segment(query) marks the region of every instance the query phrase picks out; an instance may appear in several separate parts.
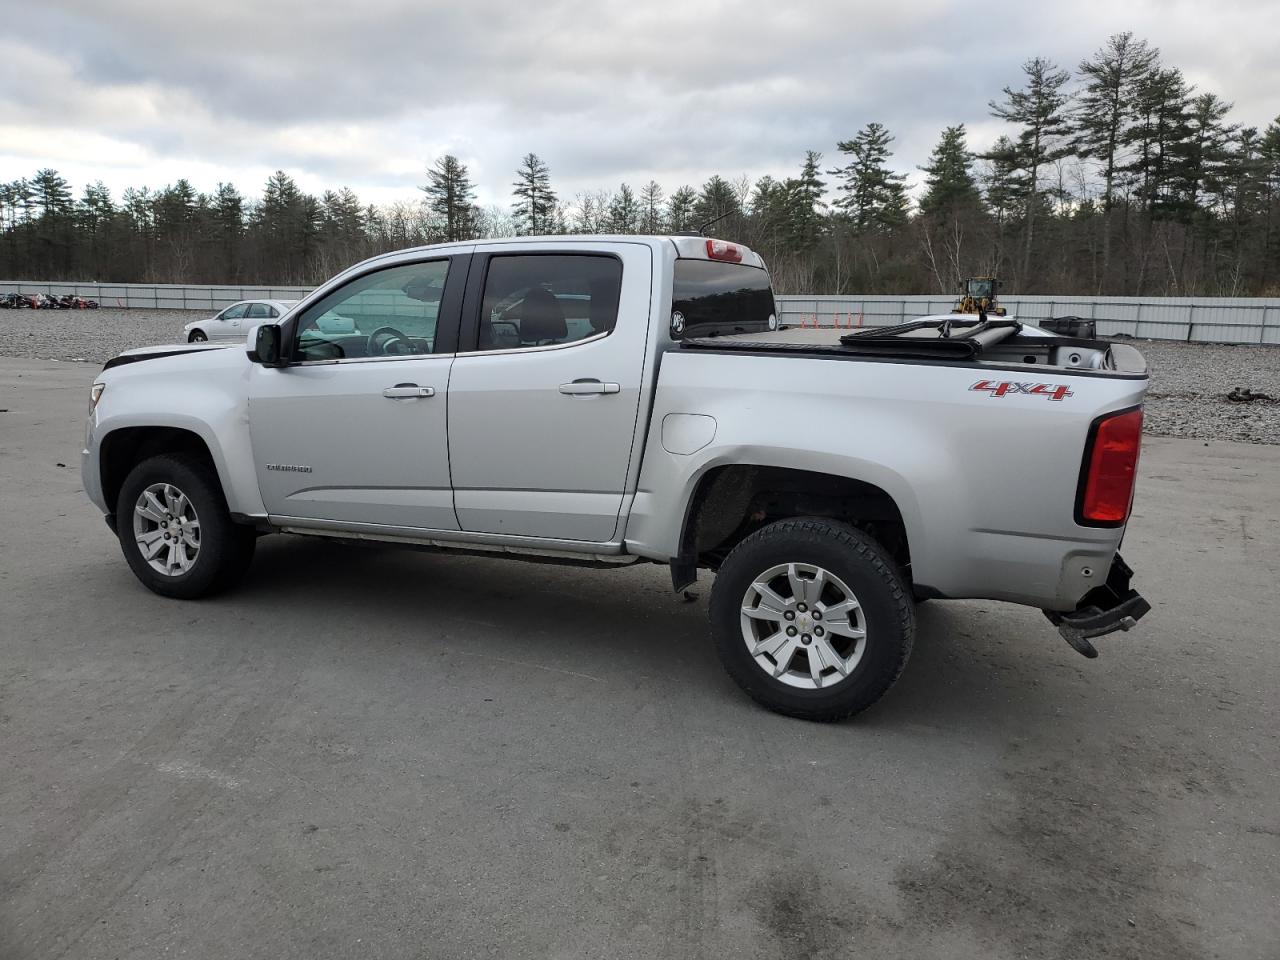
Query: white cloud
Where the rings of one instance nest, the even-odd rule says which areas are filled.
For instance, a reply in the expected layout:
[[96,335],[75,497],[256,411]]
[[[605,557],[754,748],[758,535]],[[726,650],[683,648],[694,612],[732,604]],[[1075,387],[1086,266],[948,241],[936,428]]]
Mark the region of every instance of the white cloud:
[[942,126],[965,121],[975,147],[988,146],[1000,130],[986,109],[1002,86],[1020,84],[1020,62],[1037,53],[1072,68],[1120,29],[1145,37],[1194,82],[1237,103],[1232,120],[1262,127],[1279,112],[1280,66],[1271,40],[1280,30],[1280,5],[1271,0],[1224,0],[1211,6],[1182,0],[1085,0],[1059,5],[908,0],[904,3],[788,3],[549,0],[524,4],[477,0],[462,5],[383,0],[352,4],[330,0],[229,0],[207,5],[183,0],[49,0],[23,11],[23,30],[9,33],[0,67],[0,180],[54,165],[77,184],[101,178],[118,192],[127,185],[159,186],[185,175],[203,190],[227,180],[256,195],[270,170],[285,168],[309,191],[348,184],[370,202],[412,198],[427,164],[446,150],[470,164],[484,202],[506,203],[518,158],[532,149],[549,161],[560,194],[657,179],[668,191],[718,172],[727,177],[791,174],[810,148],[837,166],[836,144],[872,119],[885,123],[897,137],[895,165],[915,178]]

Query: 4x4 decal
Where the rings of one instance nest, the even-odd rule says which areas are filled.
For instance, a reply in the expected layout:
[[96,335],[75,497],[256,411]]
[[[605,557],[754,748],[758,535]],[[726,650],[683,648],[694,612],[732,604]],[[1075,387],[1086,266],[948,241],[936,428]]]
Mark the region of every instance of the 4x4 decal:
[[1036,382],[1021,382],[980,380],[968,388],[972,391],[988,392],[993,397],[999,398],[1012,394],[1024,394],[1047,397],[1050,401],[1060,401],[1075,394],[1067,385],[1058,385]]

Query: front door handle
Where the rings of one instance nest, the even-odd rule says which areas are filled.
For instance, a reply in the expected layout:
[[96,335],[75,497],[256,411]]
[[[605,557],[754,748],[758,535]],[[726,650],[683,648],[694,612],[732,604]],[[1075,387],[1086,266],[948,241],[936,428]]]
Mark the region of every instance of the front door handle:
[[564,383],[559,386],[559,393],[572,396],[617,394],[621,391],[618,383],[607,382],[591,379],[581,379],[568,383]]
[[396,399],[420,398],[431,397],[435,394],[434,388],[428,386],[424,387],[414,384],[398,384],[394,386],[386,388],[382,391],[382,395],[387,398]]

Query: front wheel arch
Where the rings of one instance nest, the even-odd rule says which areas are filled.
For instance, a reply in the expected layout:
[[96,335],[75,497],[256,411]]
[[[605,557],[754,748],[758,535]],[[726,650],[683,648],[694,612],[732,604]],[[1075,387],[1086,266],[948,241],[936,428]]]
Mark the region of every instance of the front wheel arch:
[[163,454],[179,455],[191,458],[207,466],[222,485],[216,462],[206,441],[194,431],[175,427],[156,426],[118,428],[103,436],[99,450],[99,463],[102,492],[105,502],[114,507],[126,477],[137,464],[151,457]]

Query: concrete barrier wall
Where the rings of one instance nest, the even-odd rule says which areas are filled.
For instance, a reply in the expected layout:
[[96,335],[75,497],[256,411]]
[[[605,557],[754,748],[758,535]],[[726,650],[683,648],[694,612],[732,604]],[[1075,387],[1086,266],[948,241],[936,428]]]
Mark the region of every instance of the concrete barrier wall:
[[104,307],[152,309],[180,309],[216,312],[240,300],[257,299],[297,300],[310,291],[311,287],[273,286],[224,286],[76,283],[0,281],[0,293],[45,293],[53,296],[74,295],[96,300]]
[[[1011,296],[1000,299],[1010,315],[1031,322],[1053,317],[1076,316],[1096,320],[1099,334],[1106,337],[1121,334],[1142,338],[1183,340],[1193,342],[1258,343],[1280,344],[1280,298],[1112,298]],[[899,323],[922,315],[948,312],[955,302],[955,298],[922,296],[891,297],[779,296],[780,319],[787,324],[830,326],[879,326]]]
[[[1011,315],[1032,322],[1051,317],[1078,316],[1097,320],[1099,334],[1188,341],[1261,344],[1280,344],[1280,298],[1122,298],[1011,296],[1001,299]],[[98,300],[103,306],[148,309],[181,309],[214,312],[240,300],[258,298],[297,300],[310,291],[310,287],[65,283],[0,281],[0,292],[44,293],[56,296],[71,294]],[[953,297],[921,296],[787,296],[777,297],[781,322],[796,325],[845,326],[879,326],[899,323],[925,314],[948,312],[954,303]]]

